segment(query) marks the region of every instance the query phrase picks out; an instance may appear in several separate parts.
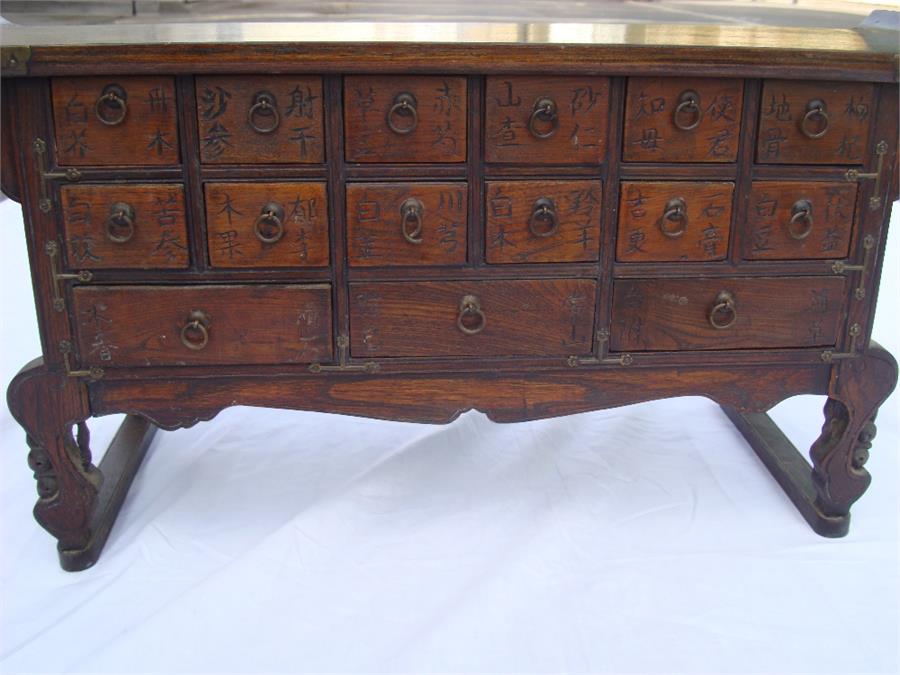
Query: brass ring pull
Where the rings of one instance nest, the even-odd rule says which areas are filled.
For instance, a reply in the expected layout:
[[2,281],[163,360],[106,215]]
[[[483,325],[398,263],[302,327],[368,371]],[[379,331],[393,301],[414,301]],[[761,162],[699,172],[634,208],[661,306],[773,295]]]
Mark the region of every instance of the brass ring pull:
[[127,94],[121,86],[114,84],[110,84],[105,87],[95,104],[95,114],[99,121],[105,125],[110,126],[115,126],[122,123],[125,119],[127,114]]
[[473,295],[465,295],[460,302],[459,312],[457,320],[457,326],[461,332],[467,335],[474,335],[482,331],[486,324],[486,318],[481,308],[479,299]]
[[[543,238],[551,236],[557,232],[559,228],[559,223],[554,202],[548,198],[540,198],[534,202],[532,212],[528,222],[528,228],[532,235],[539,238]],[[541,230],[541,224],[545,225]]]
[[260,214],[254,222],[254,233],[259,240],[265,244],[273,244],[280,240],[284,234],[284,209],[278,203],[270,202],[263,207]]
[[[677,239],[684,235],[688,222],[685,200],[681,198],[673,198],[666,203],[664,212],[658,223],[659,228],[663,235],[672,239]],[[670,227],[671,223],[675,227]]]
[[[552,137],[558,131],[559,125],[559,120],[556,102],[548,98],[540,98],[535,103],[528,122],[528,130],[535,137],[539,139],[544,139]],[[541,125],[548,125],[550,126],[542,131],[538,126],[539,121]]]
[[799,241],[807,238],[810,234],[813,228],[812,205],[808,200],[798,200],[792,207],[790,220],[787,225],[787,229],[791,238]]
[[736,305],[734,297],[729,291],[724,290],[719,292],[715,299],[715,303],[709,312],[708,317],[709,323],[713,328],[721,330],[726,329],[733,325],[737,318]]
[[[278,112],[275,95],[267,91],[260,91],[254,95],[252,104],[248,111],[248,122],[251,128],[258,133],[263,134],[273,133],[280,126],[280,116]],[[258,118],[272,118],[268,126],[261,126],[258,122]]]
[[132,239],[135,230],[134,227],[135,213],[132,206],[123,202],[118,202],[111,205],[110,209],[110,213],[105,222],[105,232],[107,239],[115,243],[125,243]]
[[203,350],[207,345],[209,341],[209,317],[202,311],[196,310],[191,312],[188,318],[188,322],[183,326],[180,335],[181,341],[186,348],[195,351]]
[[[700,107],[700,97],[698,93],[692,90],[686,90],[678,97],[678,104],[675,109],[673,115],[673,122],[676,127],[683,131],[689,131],[698,127],[702,119],[702,111]],[[687,114],[691,121],[688,123],[682,123],[681,118]]]
[[[408,198],[400,205],[401,231],[403,236],[407,242],[418,245],[422,243],[423,215],[424,207],[420,201],[414,198]],[[414,223],[413,229],[409,230],[409,223]]]
[[[807,137],[811,139],[817,139],[823,137],[827,132],[829,125],[829,119],[824,101],[815,99],[808,102],[807,107],[807,111],[800,121],[800,131]],[[817,132],[814,128],[818,127]]]
[[[387,113],[386,118],[387,125],[392,132],[401,135],[406,135],[412,133],[418,125],[417,100],[411,93],[401,92],[395,96],[394,101]],[[408,123],[404,125],[398,125],[395,121],[403,118],[409,118]]]

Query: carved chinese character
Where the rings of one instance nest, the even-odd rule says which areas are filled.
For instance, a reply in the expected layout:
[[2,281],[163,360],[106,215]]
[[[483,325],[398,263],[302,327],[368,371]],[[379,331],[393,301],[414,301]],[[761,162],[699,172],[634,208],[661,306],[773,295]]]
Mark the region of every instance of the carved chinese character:
[[220,157],[227,147],[233,147],[230,141],[231,134],[226,127],[218,121],[207,130],[206,135],[203,139],[203,147],[212,159]]
[[591,110],[597,104],[599,97],[599,93],[595,93],[591,86],[579,87],[573,90],[570,105],[571,111],[573,115],[585,113]]
[[731,151],[730,141],[734,138],[735,133],[729,128],[725,128],[706,139],[709,143],[709,149],[706,156],[716,157],[720,157],[729,155]]
[[512,200],[509,196],[502,194],[501,188],[497,188],[494,192],[489,201],[489,205],[491,209],[491,213],[494,218],[507,218],[512,216],[513,205]]
[[730,122],[735,122],[735,116],[736,111],[734,97],[731,95],[716,95],[706,109],[706,113],[712,121],[724,120]]
[[182,244],[178,236],[171,230],[165,229],[160,233],[160,238],[153,251],[161,254],[169,261],[175,260],[178,256],[178,250],[186,250],[186,246]]
[[81,129],[79,130],[69,130],[69,144],[64,147],[65,154],[76,154],[83,158],[90,149],[86,141],[86,129]]
[[221,208],[217,213],[218,216],[225,212],[229,225],[233,225],[232,220],[233,215],[243,216],[244,214],[238,210],[233,204],[232,199],[228,193],[222,193],[220,201]]
[[514,146],[518,145],[516,128],[518,125],[514,122],[510,116],[506,116],[502,122],[499,129],[496,133],[497,143],[498,146]]
[[437,230],[439,237],[439,245],[449,254],[454,253],[458,247],[457,231],[461,223],[451,222],[443,222],[438,226]]
[[521,105],[522,101],[521,97],[513,95],[512,82],[510,81],[504,81],[503,83],[506,88],[506,98],[502,100],[499,96],[494,98],[498,107],[517,107]]
[[73,262],[80,264],[87,262],[96,262],[102,259],[94,253],[94,239],[90,236],[86,235],[82,236],[78,235],[73,235],[69,240],[70,254]]
[[865,120],[869,113],[869,106],[862,97],[857,101],[854,96],[851,96],[845,108],[844,112],[847,117],[855,118],[861,121]]
[[164,88],[159,87],[151,89],[148,93],[148,98],[147,102],[152,112],[167,112],[168,96]]
[[722,236],[719,228],[710,223],[702,232],[702,236],[699,243],[705,254],[709,258],[715,258],[718,254],[718,245],[722,240]]
[[204,107],[201,113],[203,119],[209,121],[213,120],[222,115],[226,111],[231,94],[220,86],[213,88],[205,87],[201,98],[201,103]]
[[632,142],[635,145],[639,145],[642,149],[647,150],[654,151],[660,148],[660,145],[664,138],[660,136],[658,130],[655,128],[643,128],[641,138]]
[[497,229],[490,243],[491,248],[498,248],[502,250],[505,246],[516,247],[515,242],[510,238],[509,234],[506,230],[506,223],[501,222],[497,224]]
[[308,147],[307,143],[316,140],[316,136],[306,133],[311,127],[296,127],[292,129],[295,135],[290,137],[289,140],[297,142],[299,146],[300,154],[300,158],[306,158],[308,153]]
[[308,85],[305,90],[301,90],[299,85],[296,85],[294,89],[289,93],[290,98],[290,102],[285,111],[285,116],[288,117],[294,116],[299,117],[305,117],[309,119],[313,119],[315,110],[314,105],[314,101],[320,98],[312,93],[311,89]]
[[626,201],[631,217],[635,219],[642,219],[647,215],[647,211],[643,206],[646,200],[638,186],[634,185],[630,185],[626,194]]
[[781,144],[787,140],[786,136],[782,133],[781,128],[773,127],[766,130],[763,140],[763,153],[765,158],[770,159],[776,159],[780,156],[781,148]]
[[148,144],[146,149],[155,149],[158,156],[161,155],[165,149],[172,149],[175,147],[165,138],[165,134],[158,128]]
[[836,150],[838,155],[850,159],[856,159],[860,157],[860,149],[858,146],[860,139],[860,135],[844,135],[841,140]]
[[637,121],[643,117],[647,117],[665,111],[665,99],[662,97],[649,98],[642,89],[634,103],[635,111],[631,121]]
[[78,99],[78,96],[76,92],[65,105],[65,110],[66,122],[69,124],[87,124],[88,114],[86,105]]
[[437,94],[434,104],[434,112],[445,116],[450,117],[452,113],[459,105],[459,96],[453,93],[447,81],[443,81],[441,87],[436,90]]
[[628,230],[628,246],[624,254],[632,254],[640,252],[643,253],[645,252],[642,246],[646,239],[646,236],[642,228],[634,228]]
[[178,204],[177,194],[173,192],[169,192],[165,200],[158,195],[155,197],[154,204],[155,209],[153,213],[159,227],[172,227],[177,223],[179,211],[176,208]]
[[784,93],[781,94],[781,99],[779,102],[774,93],[772,93],[768,106],[764,114],[767,117],[774,117],[776,121],[783,122],[791,121],[792,117],[790,113],[790,105]]
[[227,255],[228,259],[233,259],[234,257],[243,255],[242,244],[237,241],[238,237],[238,232],[234,230],[227,231],[218,233],[219,242],[218,249],[219,254]]

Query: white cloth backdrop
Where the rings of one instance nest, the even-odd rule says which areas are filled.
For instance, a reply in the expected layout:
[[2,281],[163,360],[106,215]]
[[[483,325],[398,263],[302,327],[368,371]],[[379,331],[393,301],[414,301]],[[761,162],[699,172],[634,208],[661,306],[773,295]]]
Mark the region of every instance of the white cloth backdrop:
[[[72,575],[58,569],[54,541],[30,517],[36,496],[22,432],[4,407],[0,413],[0,524],[0,668],[5,672],[211,672],[808,673],[898,673],[898,413],[895,395],[882,410],[869,466],[874,484],[854,508],[850,536],[832,541],[814,535],[716,405],[702,398],[685,398],[532,423],[496,425],[474,411],[448,426],[402,424],[300,412],[234,408],[207,424],[157,436],[96,568]],[[39,351],[19,208],[7,201],[0,206],[2,230],[2,384]],[[897,327],[898,251],[895,221],[875,330],[879,342],[900,355]],[[798,397],[778,406],[773,414],[799,446],[807,448],[822,426],[821,397]],[[119,420],[92,422],[97,460]]]

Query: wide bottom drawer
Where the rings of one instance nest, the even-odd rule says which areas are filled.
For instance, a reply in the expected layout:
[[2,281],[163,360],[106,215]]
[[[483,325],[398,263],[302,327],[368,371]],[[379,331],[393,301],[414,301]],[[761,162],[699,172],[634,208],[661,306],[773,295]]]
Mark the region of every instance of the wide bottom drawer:
[[330,285],[279,285],[265,284],[179,287],[138,286],[79,287],[73,290],[78,352],[83,366],[138,366],[303,363],[332,360]]
[[543,279],[537,280],[455,281],[451,282],[387,282],[355,283],[350,285],[350,323],[351,353],[355,357],[520,356],[580,355],[591,353],[597,282],[587,279]]
[[610,346],[613,351],[703,350],[770,348],[793,348],[834,345],[837,333],[844,294],[844,277],[761,278],[683,279],[650,279],[616,280],[614,284],[613,312]]

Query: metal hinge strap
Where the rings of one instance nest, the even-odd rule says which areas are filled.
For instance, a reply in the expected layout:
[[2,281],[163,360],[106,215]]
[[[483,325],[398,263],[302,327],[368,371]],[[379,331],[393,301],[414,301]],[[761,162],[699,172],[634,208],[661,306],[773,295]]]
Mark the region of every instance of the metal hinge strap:
[[105,373],[103,368],[97,366],[93,366],[86,370],[72,370],[70,360],[70,356],[74,350],[71,341],[64,340],[59,343],[59,349],[62,354],[65,368],[67,376],[72,377],[85,377],[93,380],[97,380],[103,377]]
[[826,363],[830,363],[836,360],[855,358],[860,357],[860,352],[857,351],[857,341],[858,337],[861,333],[861,326],[857,323],[853,323],[848,330],[851,337],[849,348],[847,352],[835,352],[831,350],[826,350],[822,352],[821,357],[822,361]]
[[873,211],[877,210],[882,205],[881,190],[881,181],[884,159],[888,150],[888,146],[886,141],[882,140],[877,143],[875,147],[875,153],[877,158],[876,169],[874,172],[862,172],[857,169],[849,169],[845,174],[845,180],[851,182],[855,182],[866,179],[867,180],[875,180],[874,193],[869,199],[869,209]]
[[864,255],[862,264],[847,264],[842,261],[836,261],[831,265],[831,269],[834,274],[842,274],[848,272],[860,272],[857,288],[854,291],[854,297],[858,300],[862,300],[865,296],[865,273],[869,265],[871,253],[875,246],[875,237],[867,234],[863,240]]
[[39,207],[42,212],[49,213],[53,207],[53,201],[49,191],[49,181],[54,180],[67,180],[72,182],[76,182],[80,180],[82,176],[81,172],[75,168],[69,168],[64,171],[60,171],[52,172],[47,170],[47,144],[42,138],[36,138],[33,143],[33,149],[37,157],[40,180],[40,192]]
[[615,356],[608,356],[608,347],[610,332],[608,328],[601,328],[597,333],[596,338],[598,345],[598,355],[590,357],[581,357],[572,355],[567,358],[567,363],[570,367],[574,367],[596,365],[613,365],[628,366],[632,364],[634,360],[633,356],[629,353],[625,353]]
[[323,364],[316,362],[310,364],[309,370],[314,373],[334,371],[358,371],[372,373],[379,371],[379,364],[373,361],[369,361],[361,364],[349,364],[349,337],[345,335],[339,335],[337,339],[338,353],[338,364]]
[[61,312],[65,310],[65,301],[62,294],[61,281],[74,280],[84,283],[90,282],[93,277],[92,273],[88,270],[81,270],[75,273],[61,273],[61,262],[59,258],[59,244],[55,241],[50,241],[45,244],[45,251],[51,260],[51,266],[53,299],[52,304],[54,310]]

